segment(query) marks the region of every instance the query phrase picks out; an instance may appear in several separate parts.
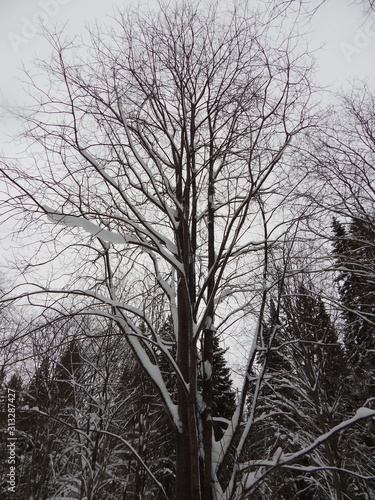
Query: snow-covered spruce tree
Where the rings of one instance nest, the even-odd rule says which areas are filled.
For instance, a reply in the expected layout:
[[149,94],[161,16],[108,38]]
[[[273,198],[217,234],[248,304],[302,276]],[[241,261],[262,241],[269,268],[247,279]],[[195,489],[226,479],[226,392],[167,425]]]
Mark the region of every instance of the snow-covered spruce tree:
[[[74,372],[79,369],[81,362],[78,357],[77,342],[72,341],[63,352],[58,360],[54,360],[55,353],[50,352],[44,356],[25,390],[23,407],[18,413],[18,428],[25,441],[23,457],[19,464],[17,494],[25,498],[47,498],[51,495],[59,493],[59,484],[62,477],[77,472],[77,435],[63,424],[75,425],[72,416],[77,409],[76,404],[76,391],[73,384],[75,380]],[[67,457],[65,452],[66,448],[70,450]],[[72,363],[74,358],[78,363]],[[71,460],[74,453],[76,458]]]
[[[375,285],[374,281],[375,269],[375,247],[374,242],[375,228],[372,224],[358,218],[351,221],[347,230],[339,221],[334,220],[334,230],[335,234],[334,249],[338,270],[337,278],[345,323],[344,342],[348,353],[350,366],[359,383],[357,388],[364,399],[363,403],[373,395],[375,384],[375,358],[374,354],[375,348]],[[361,396],[358,391],[357,396]]]
[[[348,363],[345,384],[347,395],[347,409],[348,413],[359,406],[364,405],[374,408],[375,370],[375,326],[374,322],[375,304],[375,285],[374,281],[375,263],[375,248],[374,243],[375,229],[371,221],[359,217],[351,220],[347,226],[335,220],[333,225],[334,233],[334,254],[337,266],[337,282],[339,290],[342,314],[344,321],[342,330],[344,345],[347,352]],[[350,456],[351,468],[358,470],[366,470],[368,474],[375,475],[375,463],[373,453],[375,442],[375,424],[369,420],[356,427],[349,435],[346,441],[347,449],[351,450]],[[375,493],[375,481],[365,486],[358,480],[350,483],[351,495],[360,498],[371,498]]]
[[[326,310],[322,299],[307,286],[297,282],[288,285],[284,291],[279,310],[271,309],[269,325],[264,329],[265,342],[271,348],[260,354],[259,364],[267,364],[267,378],[263,386],[259,400],[258,409],[266,418],[259,420],[258,429],[250,446],[254,447],[257,456],[268,456],[269,460],[276,456],[294,452],[328,431],[345,418],[344,408],[346,399],[345,382],[346,359],[335,328]],[[262,490],[263,494],[286,500],[294,498],[301,499],[345,499],[347,474],[340,473],[340,469],[345,467],[347,450],[340,445],[342,441],[337,434],[308,456],[303,457],[292,465],[276,470]],[[271,333],[276,326],[278,333],[272,338]]]
[[56,399],[61,407],[69,407],[74,405],[74,386],[79,383],[80,377],[80,372],[82,368],[83,362],[81,355],[79,342],[73,338],[73,339],[62,354],[60,359],[56,366],[54,373],[54,390],[56,394]]
[[228,424],[234,413],[236,406],[236,395],[233,387],[233,383],[229,367],[224,355],[224,350],[220,346],[220,340],[217,334],[213,337],[213,355],[212,376],[213,384],[212,393],[213,397],[212,406],[212,412],[214,423],[214,433],[217,441],[221,438]]
[[[338,334],[327,312],[323,300],[311,290],[301,284],[295,299],[286,298],[284,308],[287,321],[286,327],[290,344],[287,348],[293,368],[290,379],[290,387],[295,387],[294,398],[289,398],[292,403],[291,409],[293,414],[293,403],[298,410],[296,421],[298,427],[294,431],[294,442],[298,444],[298,438],[307,443],[318,436],[327,432],[344,419],[345,379],[347,362]],[[310,498],[344,500],[346,493],[346,474],[340,473],[340,469],[345,467],[346,456],[342,452],[339,435],[335,435],[309,456],[308,462],[313,468],[322,468],[313,474],[304,482]],[[303,482],[300,476],[299,481]]]
[[[158,13],[117,15],[114,28],[92,31],[89,44],[80,48],[58,36],[49,36],[55,53],[51,61],[39,63],[50,82],[39,82],[30,75],[37,103],[35,113],[29,116],[27,136],[33,143],[35,154],[20,167],[5,163],[2,173],[20,193],[8,202],[39,217],[43,246],[52,243],[57,247],[56,260],[66,258],[64,267],[54,266],[55,275],[44,283],[31,276],[20,299],[27,296],[29,303],[53,307],[61,316],[87,314],[111,319],[133,352],[135,359],[158,393],[176,436],[176,489],[179,499],[248,498],[254,485],[261,483],[276,463],[242,465],[243,450],[255,420],[257,400],[264,373],[257,379],[251,411],[247,414],[246,401],[268,295],[274,283],[269,273],[269,261],[273,251],[294,236],[298,226],[285,205],[293,200],[296,178],[293,174],[298,136],[314,122],[309,109],[310,96],[309,63],[292,47],[296,37],[287,38],[285,25],[276,33],[274,16],[248,11],[246,4],[234,7],[230,13],[219,4],[184,3],[176,6],[162,4]],[[214,338],[216,331],[228,333],[247,357],[235,412],[219,442],[213,434],[213,374]],[[160,333],[159,322],[145,305],[155,299],[163,303],[164,317],[171,317],[176,354]],[[171,396],[159,365],[162,356],[176,379],[176,396]],[[282,460],[291,461],[321,444],[317,442]],[[44,260],[42,251],[33,257],[27,273]],[[89,421],[87,435],[103,431]],[[150,476],[160,487],[161,496],[167,497],[165,490],[148,468]],[[68,297],[72,300],[68,309],[62,299]],[[17,300],[18,287],[8,300]],[[25,225],[37,222],[26,216]],[[357,418],[366,418],[370,415],[362,411]]]
[[[69,321],[63,331],[63,339],[57,339],[57,346],[50,346],[49,357],[45,356],[30,382],[24,398],[23,408],[18,411],[19,443],[22,439],[23,458],[18,466],[18,494],[25,498],[69,497],[96,498],[104,495],[109,499],[117,499],[125,494],[127,482],[124,463],[124,437],[125,419],[121,409],[126,403],[118,392],[119,365],[126,357],[128,346],[123,352],[124,340],[111,334],[105,321],[95,321],[83,317],[81,321]],[[55,340],[57,335],[55,330],[50,337]]]
[[[327,218],[334,216],[335,221],[332,235],[332,225],[323,224],[320,229],[334,246],[333,265],[337,272],[339,298],[335,297],[335,305],[341,310],[343,319],[342,334],[348,360],[348,377],[346,381],[348,403],[347,407],[348,415],[361,405],[373,409],[374,377],[375,364],[373,352],[374,340],[374,246],[373,239],[375,232],[374,218],[375,208],[374,184],[375,180],[375,127],[374,112],[375,96],[372,90],[365,84],[357,81],[350,91],[339,95],[326,124],[325,134],[321,138],[313,156],[309,158],[309,170],[313,170],[315,165],[317,175],[316,190],[313,195],[314,201],[326,210]],[[351,450],[352,459],[347,462],[348,468],[364,472],[369,476],[374,476],[373,448],[374,444],[374,429],[371,420],[358,426],[346,436],[347,450]],[[364,498],[373,496],[371,481],[357,485],[349,494]]]
[[[341,310],[343,319],[342,334],[348,360],[348,377],[346,381],[348,404],[348,414],[363,405],[369,408],[374,408],[374,318],[374,245],[373,240],[375,232],[374,218],[375,208],[374,186],[375,180],[375,122],[374,115],[375,95],[368,85],[357,81],[350,91],[339,95],[326,121],[325,132],[321,137],[313,154],[308,158],[309,172],[316,170],[316,189],[310,195],[310,200],[326,211],[325,221],[334,216],[334,228],[324,222],[319,228],[319,237],[323,235],[333,244],[334,252],[329,256],[333,261],[333,268],[336,272],[339,296],[333,298],[336,307]],[[373,450],[374,442],[374,432],[371,420],[358,426],[347,437],[347,449],[351,449],[352,460],[348,465],[349,469],[353,465],[355,470],[367,471],[368,476],[374,476]],[[368,480],[351,493],[357,497],[362,490],[361,495],[373,496],[373,491],[367,494],[363,484],[371,485]],[[325,298],[332,301],[332,294],[327,294]]]
[[[56,405],[56,401],[53,396],[53,389],[51,359],[46,354],[37,367],[33,377],[25,389],[24,410],[18,413],[18,428],[26,438],[26,445],[22,462],[19,463],[17,493],[25,498],[48,498],[51,488],[53,472],[50,466],[50,458],[54,451],[59,449],[58,427],[54,421],[50,420],[47,416],[52,411],[52,407]],[[40,414],[28,409],[38,409],[42,412]]]

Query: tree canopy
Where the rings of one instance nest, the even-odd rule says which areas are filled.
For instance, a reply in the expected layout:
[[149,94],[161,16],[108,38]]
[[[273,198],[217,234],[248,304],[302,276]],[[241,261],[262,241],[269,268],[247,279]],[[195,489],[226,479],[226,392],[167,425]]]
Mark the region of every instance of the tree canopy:
[[[33,374],[17,386],[24,403],[18,412],[30,419],[22,431],[30,447],[20,474],[19,491],[30,499],[57,495],[78,498],[175,498],[183,499],[307,498],[344,500],[361,489],[371,498],[374,476],[371,419],[375,414],[370,393],[358,391],[351,375],[359,370],[365,379],[372,369],[364,351],[371,343],[373,258],[370,231],[361,221],[372,213],[373,193],[368,167],[373,161],[373,121],[349,109],[350,118],[363,128],[333,127],[330,118],[316,104],[310,55],[299,47],[295,30],[288,32],[284,14],[296,8],[251,10],[246,3],[225,7],[219,3],[160,4],[154,12],[118,13],[113,26],[92,28],[86,42],[65,39],[63,33],[48,33],[53,53],[50,61],[39,61],[37,74],[27,73],[36,107],[27,115],[25,137],[30,147],[25,163],[2,160],[1,174],[12,190],[4,212],[12,218],[27,213],[21,228],[38,228],[41,244],[24,269],[24,280],[2,295],[4,307],[20,307],[37,317],[3,339],[4,346],[24,344],[24,359],[40,359]],[[337,220],[334,233],[320,229],[333,216],[353,219],[348,231]],[[355,460],[349,461],[343,435],[357,442]],[[237,371],[226,353],[239,357]],[[365,268],[366,287],[359,285]],[[48,268],[47,277],[34,271]],[[318,278],[329,284],[325,291]],[[334,290],[337,271],[338,293]]]

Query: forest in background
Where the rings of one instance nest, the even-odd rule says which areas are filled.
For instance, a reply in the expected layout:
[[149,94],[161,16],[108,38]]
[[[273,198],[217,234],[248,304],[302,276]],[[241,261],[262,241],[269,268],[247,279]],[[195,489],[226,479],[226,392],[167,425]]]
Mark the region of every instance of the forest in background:
[[155,13],[119,13],[114,26],[91,28],[89,41],[80,45],[58,33],[48,33],[53,56],[27,75],[36,107],[26,113],[24,138],[28,153],[21,159],[1,158],[3,218],[15,221],[17,237],[31,248],[28,256],[3,273],[1,300],[1,455],[8,458],[9,415],[15,414],[16,494],[9,490],[9,461],[1,462],[1,497],[33,499],[190,499],[371,500],[375,495],[374,361],[375,293],[375,94],[364,82],[355,82],[350,90],[330,97],[330,106],[313,82],[313,60],[293,30],[303,14],[293,2],[254,12],[242,3],[226,11],[219,3],[163,5]]

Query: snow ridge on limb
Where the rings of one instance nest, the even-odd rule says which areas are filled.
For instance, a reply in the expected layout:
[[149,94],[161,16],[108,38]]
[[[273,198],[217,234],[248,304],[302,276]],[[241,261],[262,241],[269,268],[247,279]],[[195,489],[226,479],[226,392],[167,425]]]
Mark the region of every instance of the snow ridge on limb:
[[[123,311],[128,311],[144,319],[144,313],[138,309],[89,291],[78,291],[78,293],[94,297],[116,309],[118,313],[114,316],[100,310],[90,309],[86,313],[107,317],[116,321],[127,334],[127,338],[137,357],[155,385],[156,385],[177,428],[181,429],[181,423],[178,414],[178,408],[173,402],[163,379],[159,366],[152,363],[140,341],[144,340],[149,343],[150,339],[145,337],[139,328],[126,318]],[[156,342],[159,348],[173,366],[176,374],[187,390],[189,390],[178,367],[168,350],[158,336]]]
[[[278,453],[274,455],[273,460],[257,460],[244,463],[241,467],[241,472],[247,472],[250,468],[257,467],[268,467],[260,477],[255,477],[253,482],[247,482],[247,490],[249,491],[255,487],[262,481],[265,474],[267,474],[276,467],[280,467],[308,472],[320,470],[318,467],[307,467],[296,465],[297,466],[288,465],[296,460],[306,455],[322,444],[336,434],[350,427],[363,420],[370,418],[375,418],[375,410],[364,407],[360,407],[352,418],[345,420],[317,438],[309,445],[302,449],[294,453],[288,453],[284,454],[281,449],[277,449]],[[367,480],[375,479],[371,476],[363,476],[358,474],[354,471],[338,468],[333,468],[328,466],[322,468],[326,470],[330,469],[341,470]]]
[[174,404],[162,376],[159,366],[151,361],[144,348],[141,344],[142,335],[139,330],[140,337],[134,335],[134,331],[135,327],[130,328],[127,321],[120,312],[122,317],[116,316],[116,321],[122,328],[126,332],[128,341],[132,349],[143,368],[149,376],[151,381],[155,384],[170,415],[177,430],[182,431],[182,424],[178,412],[178,406]]
[[49,219],[54,223],[70,227],[76,227],[82,229],[105,242],[116,244],[123,244],[130,243],[139,244],[139,241],[135,238],[127,236],[123,236],[118,233],[101,228],[95,224],[80,216],[68,215],[62,214],[47,206],[43,206],[43,208],[47,214]]
[[[80,228],[91,234],[106,243],[119,244],[132,244],[138,246],[151,255],[156,251],[164,257],[168,262],[179,270],[183,269],[180,263],[174,255],[177,251],[175,245],[169,240],[158,233],[159,242],[155,240],[155,235],[148,231],[147,235],[155,246],[146,241],[127,235],[121,235],[107,229],[102,228],[81,216],[67,215],[61,213],[47,206],[42,206],[50,221],[64,226]],[[168,250],[169,254],[165,251],[164,246]]]

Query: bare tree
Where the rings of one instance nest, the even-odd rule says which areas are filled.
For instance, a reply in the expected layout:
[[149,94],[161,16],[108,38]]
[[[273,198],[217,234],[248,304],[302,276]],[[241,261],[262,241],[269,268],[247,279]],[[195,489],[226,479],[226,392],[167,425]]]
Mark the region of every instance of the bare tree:
[[[336,290],[326,290],[324,296],[341,315],[341,339],[346,351],[348,375],[345,385],[350,396],[347,410],[363,406],[373,408],[375,366],[374,359],[374,248],[375,178],[374,174],[375,146],[374,95],[366,83],[355,81],[350,91],[337,95],[325,121],[325,132],[315,137],[315,145],[307,148],[306,170],[315,178],[308,195],[311,204],[320,210],[318,224],[309,224],[318,240],[326,241],[326,270],[333,272]],[[373,457],[374,429],[370,420],[346,436],[346,443],[352,450],[353,470],[361,463],[373,476],[374,464]],[[364,497],[372,497],[371,483],[360,487]],[[357,482],[354,477],[351,487]]]
[[375,140],[373,111],[375,103],[374,94],[364,82],[356,81],[349,92],[343,93],[336,97],[335,105],[331,109],[325,132],[320,138],[315,151],[315,156],[309,159],[311,165],[315,164],[318,175],[324,180],[324,184],[319,183],[319,189],[324,188],[324,196],[316,198],[322,203],[325,198],[325,206],[335,213],[337,217],[341,216],[347,218],[361,218],[365,221],[371,222],[375,199],[374,188],[374,169],[373,160],[375,152]]
[[[36,77],[29,76],[38,103],[28,122],[27,136],[34,143],[34,161],[25,168],[5,164],[1,172],[19,192],[13,201],[15,209],[26,209],[50,225],[39,225],[45,242],[53,241],[62,256],[69,258],[66,280],[27,283],[24,292],[15,290],[8,300],[24,299],[41,306],[40,298],[63,316],[82,314],[96,315],[113,320],[128,343],[148,379],[152,382],[176,431],[177,488],[179,499],[246,498],[271,469],[283,465],[279,458],[274,462],[241,465],[245,443],[255,421],[257,398],[265,372],[261,370],[255,384],[250,412],[246,408],[258,346],[262,350],[262,327],[268,296],[275,283],[269,261],[279,255],[286,267],[291,253],[276,252],[286,241],[291,249],[299,225],[286,206],[292,202],[298,178],[292,173],[294,145],[302,131],[315,124],[309,108],[311,94],[308,60],[295,50],[293,37],[274,38],[273,22],[242,7],[229,12],[218,5],[185,4],[179,7],[163,4],[157,14],[118,15],[115,28],[92,31],[89,43],[81,53],[74,43],[51,34],[55,58],[39,64],[50,80],[39,85]],[[213,338],[216,331],[230,335],[247,354],[237,408],[222,438],[215,442],[212,419],[212,382]],[[177,380],[177,399],[172,398],[159,364],[162,358]],[[329,439],[327,435],[285,459],[285,465]],[[171,317],[173,343],[160,336],[160,322]],[[370,414],[364,412],[334,429],[333,434]],[[64,296],[72,299],[69,308],[65,308]],[[159,314],[155,314],[154,301],[158,301]],[[33,265],[43,261],[35,256]]]

